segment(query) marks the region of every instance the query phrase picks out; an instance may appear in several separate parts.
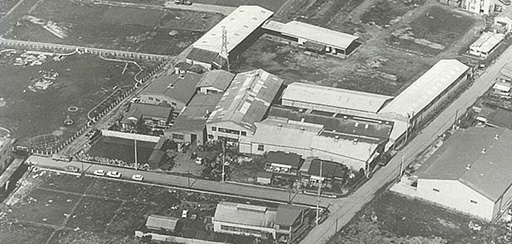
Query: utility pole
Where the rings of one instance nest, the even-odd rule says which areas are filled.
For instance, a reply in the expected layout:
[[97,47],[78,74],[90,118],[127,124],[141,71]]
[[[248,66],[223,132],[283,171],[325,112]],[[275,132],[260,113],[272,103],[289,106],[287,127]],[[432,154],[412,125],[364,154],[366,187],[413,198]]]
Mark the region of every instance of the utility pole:
[[227,31],[225,27],[226,26],[222,26],[222,43],[220,55],[226,59],[227,63],[227,70],[230,71],[229,53],[228,50],[227,46],[228,44],[227,35]]
[[226,139],[223,139],[222,142],[223,151],[222,166],[222,182],[225,182],[225,163],[226,147]]
[[320,160],[320,176],[318,190],[317,195],[316,212],[316,225],[319,225],[319,209],[320,201],[321,189],[323,181],[322,178],[323,162],[324,161]]
[[134,139],[134,148],[135,164],[135,170],[139,169],[138,168],[138,162],[137,147],[137,141],[138,140]]

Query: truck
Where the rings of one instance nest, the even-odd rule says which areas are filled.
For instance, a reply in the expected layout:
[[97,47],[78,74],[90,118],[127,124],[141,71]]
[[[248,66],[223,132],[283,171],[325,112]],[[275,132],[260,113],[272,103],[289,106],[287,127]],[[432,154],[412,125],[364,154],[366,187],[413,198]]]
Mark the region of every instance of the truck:
[[192,1],[190,0],[176,0],[173,2],[177,5],[192,5]]

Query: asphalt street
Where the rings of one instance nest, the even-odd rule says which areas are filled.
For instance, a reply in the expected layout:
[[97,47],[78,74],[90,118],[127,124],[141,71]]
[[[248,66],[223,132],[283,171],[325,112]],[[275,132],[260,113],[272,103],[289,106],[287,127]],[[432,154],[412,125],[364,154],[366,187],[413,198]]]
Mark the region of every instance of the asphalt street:
[[[144,178],[144,183],[148,183],[156,185],[177,187],[185,189],[190,189],[199,191],[215,193],[247,198],[258,199],[283,203],[287,203],[290,199],[293,204],[308,206],[316,206],[317,197],[309,195],[290,193],[286,191],[276,189],[220,182],[186,177],[186,176],[169,175],[159,172],[150,172],[104,165],[85,163],[76,161],[68,162],[56,161],[50,158],[38,156],[31,156],[26,160],[30,163],[40,168],[46,168],[64,171],[67,166],[76,166],[81,172],[91,176],[95,170],[101,169],[107,171],[117,171],[122,174],[121,179],[131,180],[132,175],[142,175]],[[335,199],[324,198],[320,205],[325,207],[333,203]]]
[[403,149],[384,167],[377,171],[370,180],[354,193],[346,198],[337,200],[330,208],[331,212],[330,217],[324,222],[312,230],[300,244],[322,243],[326,243],[330,238],[333,235],[345,225],[368,203],[374,198],[376,192],[386,184],[397,178],[403,154],[406,153],[405,158],[405,165],[411,163],[415,156],[423,150],[439,136],[452,126],[457,117],[461,117],[470,106],[493,85],[495,79],[498,75],[501,68],[506,64],[512,61],[512,47],[509,47],[495,62],[493,65],[489,66],[483,74],[475,80],[474,84],[442,112],[427,126]]

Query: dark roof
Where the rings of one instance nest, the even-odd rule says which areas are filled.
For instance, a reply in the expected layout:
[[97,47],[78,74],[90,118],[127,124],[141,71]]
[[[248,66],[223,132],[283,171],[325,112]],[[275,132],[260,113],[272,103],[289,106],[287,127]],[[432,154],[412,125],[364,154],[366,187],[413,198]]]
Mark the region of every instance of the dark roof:
[[497,108],[494,112],[487,117],[487,123],[493,125],[493,126],[504,127],[510,129],[512,129],[512,111],[501,108]]
[[182,70],[188,70],[192,65],[188,63],[184,62],[180,62],[176,64],[173,66],[176,68],[178,68]]
[[222,97],[222,93],[216,93],[212,94],[198,94],[194,96],[185,109],[175,120],[174,124],[169,131],[172,132],[195,131],[198,131],[203,129],[206,123],[208,117],[206,116],[207,112],[210,113],[214,110],[215,107]]
[[166,96],[174,99],[184,103],[188,103],[195,93],[197,84],[203,75],[192,73],[184,73],[186,74],[181,74],[163,75],[152,81],[150,85],[141,91],[141,95],[152,95],[157,94]]
[[173,108],[168,106],[163,106],[150,104],[136,103],[132,103],[130,106],[129,110],[125,115],[123,119],[122,123],[126,123],[130,122],[134,119],[138,120],[139,119],[143,116],[163,118],[168,119],[170,115],[173,110]]
[[274,100],[281,87],[283,80],[263,70],[260,69],[237,74],[209,118],[208,123],[213,123],[229,121],[235,123],[252,131],[256,130],[254,123],[262,120],[266,114],[271,104]]
[[148,163],[152,165],[151,166],[156,168],[165,158],[166,154],[166,152],[161,150],[153,150],[153,151],[150,156],[148,160]]
[[296,109],[291,109],[287,107],[279,105],[273,105],[269,112],[268,117],[286,118],[295,121],[302,121],[315,124],[323,125],[324,129],[320,135],[333,137],[338,136],[345,139],[359,138],[362,141],[368,140],[370,142],[380,141],[388,139],[394,124],[393,122],[380,120],[361,118],[354,116],[342,114],[326,113],[316,111],[302,112]]
[[277,224],[281,226],[292,226],[295,221],[300,217],[301,213],[307,209],[308,208],[291,205],[284,205],[284,204],[278,206],[277,211],[275,222],[275,224]]
[[235,75],[235,74],[222,70],[213,70],[208,72],[201,78],[201,79],[197,85],[197,87],[212,87],[225,91],[231,83]]
[[295,153],[288,153],[280,151],[276,151],[278,152],[268,152],[265,157],[267,162],[271,163],[275,163],[292,166],[292,168],[296,168],[300,167],[302,160],[301,156]]
[[488,128],[471,128],[464,130],[460,130],[455,133],[418,169],[417,174],[420,179],[457,180],[459,181],[493,201],[499,199],[504,192],[512,185],[512,177],[509,176],[512,171],[512,164],[510,162],[512,143],[512,131],[504,128]]
[[164,147],[166,143],[166,139],[165,137],[161,137],[157,143],[154,147],[153,149],[156,150],[162,150]]
[[224,66],[227,62],[226,62],[225,58],[221,57],[219,53],[194,47],[187,56],[187,59],[210,64],[214,64],[216,66],[220,68]]
[[307,172],[309,175],[320,176],[320,165],[322,165],[322,176],[320,177],[329,178],[335,178],[339,179],[344,178],[346,174],[348,169],[343,165],[331,161],[327,161],[316,158],[310,158],[311,162],[309,168]]

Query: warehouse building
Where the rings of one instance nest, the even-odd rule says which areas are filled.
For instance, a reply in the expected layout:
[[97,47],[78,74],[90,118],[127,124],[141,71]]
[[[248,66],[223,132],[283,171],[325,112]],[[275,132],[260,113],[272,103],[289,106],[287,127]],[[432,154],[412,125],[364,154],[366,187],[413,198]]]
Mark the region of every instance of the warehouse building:
[[271,104],[275,99],[281,88],[283,80],[263,70],[260,69],[237,74],[215,108],[210,115],[207,122],[207,131],[209,140],[225,140],[230,143],[238,143],[241,138],[251,137],[256,130],[255,123],[263,120]]
[[286,106],[337,113],[345,113],[348,111],[352,110],[371,113],[376,113],[384,106],[386,102],[392,99],[393,97],[381,95],[343,89],[316,85],[296,82],[295,82],[287,86],[283,93],[282,100],[282,104]]
[[470,45],[468,52],[469,54],[486,59],[499,45],[504,39],[505,35],[503,34],[491,32],[484,32],[474,43]]
[[[430,69],[407,88],[381,109],[378,113],[381,116],[395,119],[395,125],[401,126],[396,128],[401,130],[396,130],[393,135],[391,143],[396,144],[400,144],[404,141],[407,128],[411,129],[425,122],[439,110],[442,104],[448,102],[459,92],[467,86],[470,75],[470,68],[457,60],[453,59],[445,59],[438,62]],[[401,124],[396,122],[401,120]]]
[[418,178],[415,196],[445,207],[489,221],[496,219],[512,204],[512,178],[510,174],[512,167],[510,160],[510,150],[512,146],[512,131],[502,128],[471,128],[464,130],[459,130],[448,139],[416,172]]
[[139,96],[140,102],[141,103],[169,106],[177,112],[181,111],[195,94],[196,92],[196,86],[199,82],[202,76],[203,75],[192,73],[163,75],[155,79],[149,86],[142,90]]
[[[206,33],[192,45],[192,49],[186,58],[188,63],[193,64],[198,64],[208,69],[221,69],[226,65],[228,60],[237,59],[239,54],[245,50],[251,42],[257,39],[261,34],[259,30],[263,23],[269,19],[273,14],[273,12],[258,6],[252,6],[244,5],[239,7],[223,19],[215,26]],[[226,49],[227,53],[223,53],[222,49],[223,39],[223,33],[225,33],[227,41]]]
[[231,83],[235,75],[235,74],[222,70],[213,70],[208,72],[204,75],[196,86],[197,90],[201,93],[205,94],[218,93],[224,93]]
[[359,37],[352,35],[305,23],[297,21],[292,21],[287,23],[283,23],[272,20],[268,20],[263,26],[263,29],[274,38],[277,37],[281,42],[297,44],[309,51],[321,54],[325,54],[345,58],[350,54],[361,44],[359,41]]

